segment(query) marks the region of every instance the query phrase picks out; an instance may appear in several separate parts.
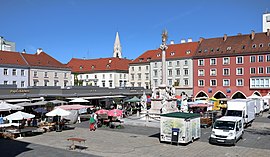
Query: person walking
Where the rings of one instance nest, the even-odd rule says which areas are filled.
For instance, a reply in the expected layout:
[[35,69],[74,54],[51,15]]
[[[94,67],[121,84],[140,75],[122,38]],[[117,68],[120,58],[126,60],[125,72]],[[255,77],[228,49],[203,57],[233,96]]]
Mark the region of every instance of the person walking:
[[90,123],[89,127],[90,131],[95,131],[95,120],[93,115],[91,115],[89,123]]

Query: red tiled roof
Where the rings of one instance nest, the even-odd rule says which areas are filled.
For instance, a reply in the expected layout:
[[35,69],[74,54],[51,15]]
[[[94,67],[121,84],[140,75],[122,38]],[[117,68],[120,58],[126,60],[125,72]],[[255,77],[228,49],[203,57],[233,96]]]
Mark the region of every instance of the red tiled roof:
[[[166,60],[170,59],[181,58],[191,58],[195,52],[197,48],[198,44],[198,42],[187,42],[189,43],[185,43],[168,45],[168,49],[166,51]],[[159,49],[155,49],[157,50],[149,50],[144,53],[133,61],[131,64],[145,63],[149,63],[152,60],[161,60],[162,58],[162,51]]]
[[[194,55],[197,58],[212,57],[224,55],[239,55],[256,53],[261,52],[270,52],[270,44],[269,46],[270,40],[270,36],[267,36],[267,33],[255,33],[254,39],[252,41],[252,36],[251,34],[241,35],[231,36],[227,36],[227,38],[224,42],[224,37],[213,38],[207,39],[203,39],[199,45],[198,49]],[[252,45],[256,45],[255,49]],[[260,47],[261,43],[264,46]]]
[[128,71],[128,64],[132,61],[130,60],[121,58],[111,57],[113,58],[108,58],[90,59],[81,59],[73,58],[67,63],[67,67],[69,67],[71,68],[73,73],[83,73],[99,71],[109,71],[113,70],[122,71]]
[[6,51],[0,51],[0,64],[16,65],[25,66],[27,66],[27,64],[22,57],[20,53],[16,52]]
[[39,53],[41,54],[35,53],[37,54],[30,54],[22,53],[22,55],[28,63],[31,66],[48,67],[65,68],[67,68],[65,64],[63,64],[52,57],[44,52]]

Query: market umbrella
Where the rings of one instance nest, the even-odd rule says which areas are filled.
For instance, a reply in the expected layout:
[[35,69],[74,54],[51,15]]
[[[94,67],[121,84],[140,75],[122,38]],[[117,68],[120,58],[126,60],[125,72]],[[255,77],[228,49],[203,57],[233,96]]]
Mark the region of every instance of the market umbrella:
[[47,113],[46,112],[46,116],[67,116],[71,113],[70,112],[60,108],[55,108],[55,109]]
[[246,98],[251,99],[261,99],[262,97],[255,94],[252,95]]
[[95,112],[97,114],[108,114],[109,110],[101,109]]
[[79,103],[90,102],[88,100],[81,98],[76,98],[70,101],[69,102]]
[[57,104],[66,104],[68,102],[60,100],[55,99],[57,100],[53,100],[49,101],[50,103]]
[[3,101],[0,103],[0,111],[4,111],[15,110],[22,110],[25,108],[21,106],[20,106],[7,103]]
[[123,113],[122,110],[116,109],[112,109],[114,110],[110,110],[108,113],[108,116],[114,116],[112,117],[122,116]]
[[35,115],[27,113],[20,111],[18,111],[5,117],[4,118],[4,119],[8,119],[9,121],[16,120],[20,120],[34,118],[35,116]]
[[142,100],[140,99],[135,96],[134,97],[125,101],[126,102],[140,102]]
[[33,110],[38,113],[43,113],[41,114],[46,113],[49,112],[45,109],[41,107],[37,108]]
[[57,108],[60,108],[66,110],[78,110],[82,109],[91,108],[91,106],[82,105],[76,104],[74,105],[65,105],[57,106]]

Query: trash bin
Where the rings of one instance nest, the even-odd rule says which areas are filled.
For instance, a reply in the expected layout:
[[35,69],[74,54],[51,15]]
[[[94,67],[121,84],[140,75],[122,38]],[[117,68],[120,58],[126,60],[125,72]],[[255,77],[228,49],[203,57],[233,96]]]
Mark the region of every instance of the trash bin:
[[178,128],[172,128],[172,132],[171,143],[177,143],[178,144],[179,135],[180,129]]

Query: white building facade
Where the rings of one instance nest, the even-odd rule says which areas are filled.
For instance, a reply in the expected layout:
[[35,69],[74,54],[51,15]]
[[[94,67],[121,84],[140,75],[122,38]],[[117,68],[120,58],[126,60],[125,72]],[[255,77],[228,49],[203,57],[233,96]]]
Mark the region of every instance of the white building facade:
[[13,65],[0,65],[0,84],[3,85],[16,85],[17,88],[27,88],[28,86],[28,75],[29,71],[28,67],[25,67]]

